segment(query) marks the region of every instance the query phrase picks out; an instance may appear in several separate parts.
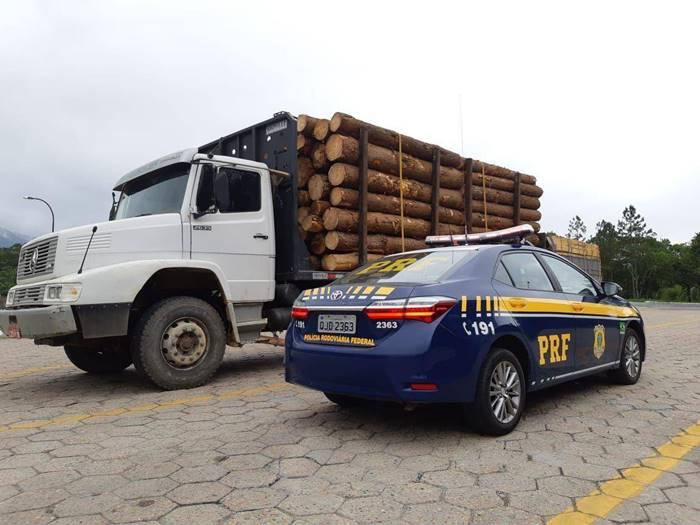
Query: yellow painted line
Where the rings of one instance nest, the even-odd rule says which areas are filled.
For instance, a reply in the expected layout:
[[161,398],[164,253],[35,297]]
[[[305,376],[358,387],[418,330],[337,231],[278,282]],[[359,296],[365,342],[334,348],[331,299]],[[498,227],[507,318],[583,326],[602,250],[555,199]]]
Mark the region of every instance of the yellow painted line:
[[73,368],[72,365],[62,364],[60,365],[55,365],[23,369],[12,372],[10,372],[0,375],[0,380],[21,378],[26,376],[39,374],[50,371],[59,370],[70,368]]
[[638,496],[663,474],[671,470],[689,453],[700,444],[700,420],[675,436],[668,442],[656,448],[658,454],[643,459],[640,463],[622,471],[622,477],[602,482],[597,489],[586,496],[576,499],[574,507],[569,508],[547,521],[547,525],[589,525],[609,515],[613,510],[626,501]]
[[143,413],[180,406],[188,406],[227,399],[257,395],[292,388],[288,383],[271,383],[264,386],[226,391],[218,394],[200,395],[177,399],[166,400],[125,407],[112,408],[99,411],[65,415],[50,419],[17,422],[6,426],[0,426],[0,433],[9,432],[17,430],[35,429],[77,422],[105,417],[117,417],[125,415]]

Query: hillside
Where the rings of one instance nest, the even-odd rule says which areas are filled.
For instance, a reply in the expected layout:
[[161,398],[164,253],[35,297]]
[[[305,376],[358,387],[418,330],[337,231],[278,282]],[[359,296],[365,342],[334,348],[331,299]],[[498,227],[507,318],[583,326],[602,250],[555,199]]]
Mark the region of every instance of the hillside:
[[0,248],[5,248],[10,247],[16,244],[23,244],[29,240],[29,238],[23,235],[14,232],[0,226]]

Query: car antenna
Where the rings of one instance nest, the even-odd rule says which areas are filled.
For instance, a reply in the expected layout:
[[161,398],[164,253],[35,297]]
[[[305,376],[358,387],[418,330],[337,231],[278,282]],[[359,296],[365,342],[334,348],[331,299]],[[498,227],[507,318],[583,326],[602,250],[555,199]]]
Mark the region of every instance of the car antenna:
[[92,233],[85,251],[84,254],[80,267],[77,273],[80,274],[82,273],[84,264],[93,239],[96,232],[98,228],[96,224],[92,229]]

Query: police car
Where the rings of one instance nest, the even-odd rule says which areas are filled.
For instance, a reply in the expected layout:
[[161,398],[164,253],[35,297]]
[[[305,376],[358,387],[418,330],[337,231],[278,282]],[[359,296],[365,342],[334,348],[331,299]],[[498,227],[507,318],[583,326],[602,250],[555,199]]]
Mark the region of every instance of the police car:
[[326,287],[304,291],[296,301],[286,339],[286,381],[324,392],[329,400],[346,407],[364,399],[387,400],[408,404],[437,402],[461,403],[471,424],[484,433],[498,435],[510,432],[518,424],[529,392],[606,370],[619,384],[637,383],[645,356],[644,324],[638,310],[618,295],[622,288],[611,282],[598,283],[566,259],[522,241],[533,229],[526,225],[486,234],[427,238],[429,243],[459,244],[389,255],[350,272]]

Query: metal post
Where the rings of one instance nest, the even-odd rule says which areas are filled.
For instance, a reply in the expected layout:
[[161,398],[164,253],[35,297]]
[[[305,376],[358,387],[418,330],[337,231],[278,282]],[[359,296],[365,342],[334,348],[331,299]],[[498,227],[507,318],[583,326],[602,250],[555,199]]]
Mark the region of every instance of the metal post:
[[51,232],[53,233],[55,230],[55,217],[54,212],[50,204],[45,200],[44,199],[31,196],[25,196],[24,199],[29,200],[34,200],[43,202],[49,209],[51,214],[52,219]]
[[464,200],[464,207],[465,229],[466,233],[468,234],[472,233],[472,209],[473,187],[472,177],[473,163],[473,159],[467,157],[464,164],[464,176],[463,180],[464,188],[463,194]]
[[359,241],[359,262],[361,266],[367,263],[367,212],[368,174],[368,133],[367,128],[363,127],[360,131],[360,137],[359,144],[360,148],[359,169],[359,223],[358,227]]
[[432,208],[431,213],[431,235],[437,235],[439,227],[439,203],[440,181],[440,151],[437,147],[433,149],[432,178],[432,183],[431,204]]

